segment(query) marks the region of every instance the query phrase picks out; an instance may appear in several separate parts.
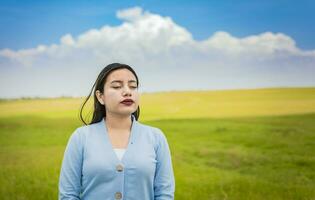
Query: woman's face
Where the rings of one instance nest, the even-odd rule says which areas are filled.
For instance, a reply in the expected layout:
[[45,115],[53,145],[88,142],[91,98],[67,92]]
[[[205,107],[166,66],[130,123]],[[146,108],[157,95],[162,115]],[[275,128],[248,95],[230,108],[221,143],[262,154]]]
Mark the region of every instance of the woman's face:
[[[98,91],[96,91],[97,98],[101,104],[105,104],[106,110],[106,115],[112,114],[115,115],[130,115],[137,110],[139,103],[139,96],[136,78],[132,72],[127,69],[117,69],[119,70],[112,71],[107,77],[104,87],[104,92],[103,94]],[[128,103],[121,101],[127,100],[125,99],[129,99],[134,102]]]

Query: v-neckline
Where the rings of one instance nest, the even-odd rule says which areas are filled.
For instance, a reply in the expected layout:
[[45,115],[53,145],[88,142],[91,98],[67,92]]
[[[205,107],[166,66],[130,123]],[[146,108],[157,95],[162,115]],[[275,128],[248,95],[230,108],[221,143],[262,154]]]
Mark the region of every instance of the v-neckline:
[[131,126],[131,130],[129,135],[127,147],[126,146],[125,151],[121,159],[121,161],[118,157],[114,149],[109,136],[107,127],[105,122],[105,118],[104,116],[101,122],[102,122],[101,124],[104,130],[106,139],[107,142],[112,155],[115,158],[116,162],[125,164],[126,154],[130,151],[131,145],[132,143],[133,145],[133,140],[135,133],[134,134],[136,120],[134,116],[132,115],[131,114],[132,121]]

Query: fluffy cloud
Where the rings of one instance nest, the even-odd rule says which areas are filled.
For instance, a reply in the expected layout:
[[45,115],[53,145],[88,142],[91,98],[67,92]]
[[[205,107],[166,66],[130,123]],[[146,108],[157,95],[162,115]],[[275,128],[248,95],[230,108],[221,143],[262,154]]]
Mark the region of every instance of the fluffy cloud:
[[[198,89],[241,88],[256,87],[315,85],[310,74],[315,72],[315,50],[305,51],[297,48],[294,40],[285,34],[268,32],[241,38],[237,38],[226,32],[218,31],[204,41],[195,41],[190,32],[176,23],[170,18],[144,11],[139,7],[135,7],[118,11],[116,16],[124,22],[118,26],[110,26],[106,25],[99,29],[93,29],[74,37],[69,33],[60,38],[60,44],[40,45],[34,48],[16,50],[4,49],[0,50],[1,90],[2,95],[9,97],[18,96],[34,96],[85,95],[88,91],[100,70],[107,64],[114,62],[121,62],[129,64],[134,67],[139,74],[143,91]],[[27,83],[27,87],[16,80]]]

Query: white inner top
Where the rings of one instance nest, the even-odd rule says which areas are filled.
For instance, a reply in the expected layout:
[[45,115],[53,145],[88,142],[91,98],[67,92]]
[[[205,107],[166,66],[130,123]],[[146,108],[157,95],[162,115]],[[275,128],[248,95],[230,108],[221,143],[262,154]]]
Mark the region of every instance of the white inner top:
[[114,148],[114,150],[116,154],[119,159],[120,160],[121,160],[126,150],[127,149],[121,148]]

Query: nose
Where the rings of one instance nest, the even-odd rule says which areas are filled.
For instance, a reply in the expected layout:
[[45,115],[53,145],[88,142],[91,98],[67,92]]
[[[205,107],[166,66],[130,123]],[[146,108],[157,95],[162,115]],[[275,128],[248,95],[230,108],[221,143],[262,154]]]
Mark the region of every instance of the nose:
[[127,86],[128,87],[124,87],[123,92],[123,96],[131,96],[131,91],[129,87]]

